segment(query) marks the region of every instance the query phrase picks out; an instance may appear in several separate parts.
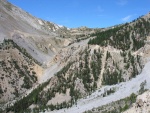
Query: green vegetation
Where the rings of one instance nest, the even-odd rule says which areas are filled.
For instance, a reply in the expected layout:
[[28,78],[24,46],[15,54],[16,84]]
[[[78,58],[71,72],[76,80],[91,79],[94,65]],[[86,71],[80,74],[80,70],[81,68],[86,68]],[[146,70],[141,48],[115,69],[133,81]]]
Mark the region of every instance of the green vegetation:
[[[17,45],[11,40],[4,40],[3,43],[0,44],[1,50],[3,50],[8,53],[9,53],[7,57],[5,58],[4,56],[4,60],[0,61],[0,65],[2,66],[1,71],[2,76],[1,77],[1,81],[4,82],[4,80],[8,80],[8,82],[11,86],[12,90],[15,90],[10,94],[14,94],[15,97],[19,97],[22,92],[18,90],[22,90],[24,91],[32,87],[37,81],[36,73],[32,71],[31,70],[31,69],[27,67],[31,67],[34,65],[34,60],[30,59],[32,57],[27,57],[30,56],[29,54],[25,52],[25,50],[21,48]],[[24,61],[20,60],[20,56],[19,59],[11,57],[14,55],[10,52],[16,51],[14,50],[17,50],[19,52],[23,51],[22,52],[23,57],[25,57]],[[6,92],[8,89],[4,87],[3,89],[3,93],[7,93]],[[20,85],[21,85],[21,88],[17,86]],[[22,81],[23,79],[23,82],[19,82]],[[20,89],[23,88],[25,89]],[[1,94],[1,89],[0,92]],[[15,56],[17,56],[16,54]],[[34,73],[31,73],[32,72]],[[20,84],[21,83],[23,84]]]
[[[32,110],[27,108],[33,104],[37,106],[37,107],[33,109],[33,112],[40,112],[46,109],[51,111],[55,109],[59,109],[66,108],[70,107],[75,104],[78,99],[84,96],[80,91],[80,90],[75,87],[76,86],[76,82],[78,79],[83,83],[86,94],[89,94],[97,88],[97,81],[99,77],[101,71],[101,67],[102,53],[98,48],[98,50],[94,50],[92,56],[90,54],[92,51],[90,49],[86,48],[79,58],[78,65],[79,63],[79,69],[77,66],[76,68],[77,62],[73,61],[74,62],[69,62],[66,66],[57,73],[47,82],[43,84],[47,84],[43,86],[34,90],[29,96],[25,97],[19,101],[13,106],[9,108],[8,107],[8,111],[12,111],[19,112],[28,111],[32,112]],[[113,64],[115,68],[115,70],[111,72],[108,68],[105,69],[106,73],[104,73],[103,82],[104,85],[109,85],[116,84],[125,80],[122,77],[122,71],[118,68],[117,64],[113,61]],[[47,102],[52,99],[55,95],[57,93],[61,93],[66,94],[66,90],[70,90],[70,92],[71,100],[68,102],[64,102],[60,104],[54,105],[47,105]],[[121,55],[126,57],[126,62],[130,62],[134,64],[135,60],[134,56],[133,58],[131,54],[132,53],[128,53],[122,52]],[[111,94],[115,92],[115,89],[111,89],[106,91],[103,95],[104,97]],[[25,104],[24,108],[21,108],[17,111],[14,109],[19,108],[20,104],[19,103],[23,101],[25,101],[24,105]],[[112,58],[111,54],[108,51],[106,57],[107,61],[111,60]],[[43,90],[49,83],[53,84],[51,87],[46,90]],[[129,103],[125,106],[121,106],[123,110],[129,107]],[[139,59],[139,57],[135,57],[138,59]],[[25,87],[28,87],[28,83],[27,86]],[[107,67],[107,62],[106,65]]]
[[[55,76],[45,83],[44,82],[45,85],[40,86],[37,88],[30,94],[19,101],[16,102],[13,107],[8,107],[7,111],[13,111],[18,112],[29,111],[31,110],[27,108],[32,104],[36,104],[34,105],[39,106],[41,107],[34,108],[33,111],[36,112],[42,111],[45,109],[53,110],[56,109],[61,109],[65,107],[70,107],[74,104],[76,103],[77,99],[81,98],[83,96],[79,89],[77,89],[75,88],[77,79],[81,80],[84,85],[85,91],[87,92],[91,92],[96,89],[97,85],[96,81],[98,80],[98,77],[100,73],[101,67],[101,54],[100,50],[94,50],[94,54],[92,57],[91,64],[88,60],[90,56],[89,57],[90,50],[86,49],[84,53],[80,59],[79,68],[75,67],[73,71],[71,68],[72,66],[73,68],[76,64],[76,62],[70,62],[62,69],[57,73],[56,72]],[[68,103],[64,102],[60,104],[54,105],[47,105],[47,102],[52,99],[55,95],[57,93],[62,93],[66,94],[66,90],[69,89],[70,91],[71,100]],[[46,90],[42,90],[50,83],[54,84],[52,86]],[[30,84],[25,84],[25,88],[26,86],[28,88]],[[91,65],[93,67],[92,70],[90,69]],[[24,80],[28,80],[27,78]],[[54,83],[54,79],[56,80]]]
[[107,96],[111,94],[115,93],[116,89],[115,88],[111,88],[108,90],[107,88],[106,90],[103,94],[103,97]]
[[[117,64],[117,63],[114,62],[110,53],[107,51],[106,58],[105,70],[103,74],[102,84],[105,85],[113,85],[124,81],[123,77],[122,76],[122,70],[120,70]],[[113,69],[111,69],[111,65],[110,67],[108,61],[109,61],[113,62],[110,64],[113,65]]]
[[0,85],[0,96],[3,92],[3,91]]
[[92,39],[87,43],[93,45],[97,44],[101,46],[105,46],[109,45],[118,49],[120,49],[124,51],[130,49],[131,39],[133,40],[133,46],[132,50],[136,51],[137,50],[145,45],[146,36],[150,33],[150,22],[145,20],[146,19],[140,18],[137,21],[131,25],[127,24],[129,23],[119,26],[118,26],[114,28],[106,30],[107,31],[98,32],[92,35],[92,36],[96,36],[96,38]]
[[49,81],[46,82],[40,85],[35,89],[28,95],[27,96],[22,98],[21,100],[17,101],[14,105],[9,107],[8,105],[8,109],[7,107],[6,112],[13,111],[16,113],[20,113],[24,111],[26,111],[26,110],[31,104],[35,103],[39,103],[39,104],[41,103],[37,100],[39,99],[38,95],[43,89],[45,87],[49,84]]
[[13,40],[9,39],[4,39],[3,44],[2,42],[1,48],[2,46],[4,50],[5,47],[5,49],[9,49],[10,47],[18,49],[18,50],[30,60],[32,60],[39,65],[43,65],[41,63],[36,60],[29,54],[27,52],[24,48],[22,48],[16,44]]
[[85,87],[88,92],[89,92],[97,88],[97,86],[96,81],[98,80],[101,70],[101,62],[102,54],[100,50],[94,50],[94,53],[91,57],[91,62],[89,62],[90,55],[89,57],[90,50],[87,49],[86,48],[84,57],[80,58],[79,65],[79,69],[77,69],[76,74],[76,75],[78,78],[83,80],[84,87]]
[[21,87],[23,88],[30,89],[32,87],[32,83],[28,77],[26,76],[24,76],[24,80],[23,78],[24,84],[23,83]]
[[106,105],[98,107],[99,108],[94,108],[91,110],[84,112],[85,113],[98,113],[96,112],[105,113],[120,113],[127,110],[128,109],[132,106],[132,104],[136,102],[136,100],[137,94],[136,96],[133,92],[130,96],[123,99],[121,99],[119,100]]
[[[123,63],[125,63],[121,65],[124,65],[124,69],[123,70],[119,68],[118,64],[119,65],[120,64],[115,63],[115,61],[113,61],[113,59],[110,53],[108,52],[107,51],[106,60],[105,69],[103,75],[102,84],[105,85],[113,85],[118,83],[123,82],[125,81],[123,77],[123,73],[124,75],[128,70],[129,79],[136,77],[136,74],[137,76],[140,72],[141,71],[137,69],[141,68],[141,69],[143,68],[141,64],[141,57],[137,55],[132,55],[130,51],[129,52],[125,51],[127,52],[120,52],[120,54],[123,58]],[[107,62],[111,62],[110,61],[114,63],[109,63]],[[109,65],[111,64],[111,66]]]
[[146,80],[140,84],[140,88],[139,93],[140,94],[144,93],[146,91],[145,86],[147,82],[146,81]]
[[132,106],[131,105],[136,102],[136,100],[137,94],[136,96],[133,92],[130,96],[124,99],[125,100],[125,104],[124,107],[120,107],[120,112],[122,112],[128,109],[130,109],[128,108]]
[[[70,107],[76,103],[78,99],[83,97],[83,96],[87,95],[96,90],[99,77],[101,72],[102,64],[102,57],[103,53],[100,49],[96,49],[93,51],[87,47],[84,52],[81,53],[79,57],[74,61],[70,62],[62,69],[58,72],[51,79],[44,83],[40,85],[29,94],[18,101],[12,106],[8,106],[6,112],[12,111],[17,113],[22,112],[44,112],[45,109],[53,111],[55,109],[59,109],[66,108]],[[96,38],[90,40],[88,44],[93,45],[97,44],[104,47],[109,45],[115,48],[120,49],[124,52],[119,53],[124,59],[121,61],[124,63],[124,67],[125,71],[131,69],[131,78],[135,77],[139,73],[136,64],[140,67],[140,56],[133,56],[131,52],[139,49],[144,46],[145,42],[146,36],[150,31],[150,23],[142,19],[138,19],[138,22],[134,23],[133,26],[126,24],[109,29],[105,31],[95,33],[91,36],[96,36]],[[105,69],[103,74],[102,85],[113,85],[124,81],[123,72],[119,67],[118,63],[113,60],[111,53],[107,52],[106,57]],[[33,75],[37,74],[33,71],[31,73],[26,65],[22,65],[24,69],[21,70],[17,62],[13,59],[13,64],[18,71],[20,77],[24,77],[23,79],[24,83],[21,87],[28,89],[32,87],[32,83],[37,81],[37,78]],[[62,94],[60,93],[66,94],[67,90],[71,91],[69,92],[71,99],[69,102],[64,102],[60,104],[54,105],[47,105],[48,101],[55,97],[56,93]],[[134,93],[130,97],[117,101],[119,108],[117,112],[119,113],[129,108],[131,104],[135,102],[136,96]],[[25,49],[21,48],[15,43],[11,40],[4,40],[5,47],[1,46],[2,49],[7,47],[7,49],[11,46],[16,48],[30,60],[35,62],[39,64],[37,61],[32,58],[32,56],[27,53]],[[104,97],[111,94],[115,92],[115,89],[109,89],[103,94],[103,98]],[[33,110],[29,109],[29,106],[33,104],[36,106]],[[115,111],[113,108],[109,113],[114,113]],[[143,90],[143,85],[141,85],[141,93]],[[146,31],[143,31],[144,27],[146,27]],[[6,63],[0,62],[4,66]],[[102,107],[97,109],[104,109]],[[112,66],[108,63],[111,62]],[[109,111],[105,110],[104,113]],[[84,87],[81,90],[80,87]],[[133,47],[130,45],[133,44]],[[119,102],[121,105],[119,106]],[[76,40],[79,41],[81,40]]]
[[116,70],[114,72],[110,73],[108,69],[105,74],[104,72],[102,83],[104,85],[113,85],[124,81],[123,77],[122,79],[122,75],[121,70],[119,74]]

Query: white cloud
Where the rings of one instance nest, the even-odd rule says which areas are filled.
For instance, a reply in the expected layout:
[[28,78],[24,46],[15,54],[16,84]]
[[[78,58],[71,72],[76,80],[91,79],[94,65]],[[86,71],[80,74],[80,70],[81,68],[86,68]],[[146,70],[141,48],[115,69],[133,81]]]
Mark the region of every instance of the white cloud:
[[130,20],[132,16],[133,15],[129,15],[127,16],[123,18],[122,17],[122,21],[126,22]]
[[126,0],[118,0],[117,3],[118,5],[123,6],[127,4],[129,2]]

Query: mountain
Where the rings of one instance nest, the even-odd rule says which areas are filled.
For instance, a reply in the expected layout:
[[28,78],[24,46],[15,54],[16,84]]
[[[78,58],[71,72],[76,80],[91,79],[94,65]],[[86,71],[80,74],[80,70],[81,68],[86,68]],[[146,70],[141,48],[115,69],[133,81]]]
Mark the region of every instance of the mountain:
[[[74,28],[70,28],[37,18],[19,8],[4,0],[0,0],[0,76],[0,111],[3,112],[66,112],[99,112],[103,113],[112,112],[119,113],[125,111],[125,112],[137,110],[132,107],[132,105],[139,104],[139,99],[140,95],[149,95],[150,85],[149,59],[150,57],[150,13],[137,19],[132,21],[132,22],[101,29],[95,29],[84,27]],[[144,113],[148,112],[149,107],[144,107],[145,111]],[[146,105],[144,103],[140,108],[144,106]]]
[[[22,10],[3,0],[0,0],[1,19],[0,20],[1,26],[0,24],[1,38],[2,36],[1,40],[6,39],[11,39],[20,46],[26,49],[28,53],[29,53],[37,60],[43,64],[47,63],[52,57],[55,53],[57,53],[62,47],[66,46],[74,40],[72,39],[68,39],[74,30],[68,30],[70,29],[63,26],[57,25],[57,24],[42,20],[38,18],[34,17],[28,13]],[[81,31],[80,35],[84,35],[85,33]],[[66,38],[64,39],[63,37],[65,36]],[[75,32],[74,35],[76,32],[75,30]]]

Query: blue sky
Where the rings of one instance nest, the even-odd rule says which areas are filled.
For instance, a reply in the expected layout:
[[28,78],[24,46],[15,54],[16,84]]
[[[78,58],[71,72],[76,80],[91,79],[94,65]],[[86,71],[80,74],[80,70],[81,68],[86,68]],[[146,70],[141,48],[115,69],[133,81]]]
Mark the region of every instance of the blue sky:
[[99,28],[112,26],[114,25],[132,21],[134,19],[135,19],[140,16],[143,15],[147,14],[150,10],[150,0],[8,0],[8,1],[35,16],[39,18],[53,22],[57,24],[63,25],[70,28],[85,26],[92,28]]

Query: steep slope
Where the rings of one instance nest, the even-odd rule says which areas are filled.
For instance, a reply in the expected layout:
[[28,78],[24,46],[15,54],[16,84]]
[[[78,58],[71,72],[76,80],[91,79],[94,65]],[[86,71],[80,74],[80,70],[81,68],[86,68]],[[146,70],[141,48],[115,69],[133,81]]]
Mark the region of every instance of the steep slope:
[[[122,99],[123,99],[129,96],[133,93],[136,94],[141,93],[141,90],[147,89],[145,90],[150,90],[150,73],[149,69],[150,63],[149,61],[145,66],[141,74],[127,82],[124,82],[116,85],[110,86],[106,86],[96,91],[90,95],[84,98],[77,101],[76,105],[73,105],[71,108],[59,110],[57,111],[52,111],[55,113],[59,112],[64,113],[70,113],[68,112],[76,113],[80,113],[93,108],[93,111],[91,112],[98,112],[98,110],[96,110],[96,107],[108,104],[109,103]],[[105,105],[104,109],[108,110],[106,111],[104,112],[109,112],[109,110]],[[110,89],[115,91],[110,93],[106,92],[109,91],[110,91]],[[112,111],[115,110],[117,113],[117,109],[114,107]],[[95,107],[95,111],[94,109]],[[119,111],[118,113],[120,113]],[[130,113],[132,113],[131,111]],[[143,88],[145,89],[142,89]]]
[[13,39],[15,43],[16,43],[20,46],[26,49],[28,53],[29,53],[37,60],[45,65],[47,65],[47,61],[48,63],[54,55],[62,48],[77,40],[80,36],[81,40],[83,38],[87,38],[88,34],[92,33],[94,31],[91,29],[82,29],[78,28],[75,32],[74,29],[70,29],[63,26],[61,26],[51,22],[42,20],[38,18],[34,17],[28,13],[19,8],[16,7],[4,0],[0,0],[0,41],[2,42],[3,39]]
[[[71,29],[46,21],[34,17],[4,0],[0,0],[0,37],[1,41],[0,48],[0,65],[1,63],[0,73],[2,76],[0,82],[0,90],[1,102],[0,107],[2,112],[43,112],[46,110],[49,112],[73,112],[83,112],[87,110],[90,110],[94,107],[100,107],[105,106],[103,110],[110,107],[107,103],[113,105],[112,101],[117,101],[115,105],[121,99],[122,104],[121,109],[125,104],[124,99],[130,97],[130,94],[134,93],[137,95],[144,92],[146,89],[150,89],[149,73],[148,66],[149,68],[150,48],[150,13],[133,21],[133,22],[120,25],[104,29],[92,29],[84,27]],[[126,105],[130,107],[131,103],[129,100]],[[97,112],[99,108],[95,108]],[[135,99],[135,95],[132,95]],[[115,109],[111,109],[110,111]]]
[[[35,89],[28,95],[19,100],[11,107],[7,108],[7,111],[11,111],[15,110],[16,112],[25,111],[31,112],[32,110],[35,112],[41,112],[45,109],[49,109],[50,112],[55,109],[59,109],[71,107],[72,108],[66,109],[62,109],[68,112],[83,112],[90,109],[110,103],[113,101],[117,101],[120,99],[128,98],[126,97],[133,93],[137,94],[140,89],[140,85],[146,80],[147,85],[146,88],[150,90],[149,84],[150,82],[148,81],[149,73],[148,69],[149,63],[147,64],[142,73],[141,72],[144,66],[149,60],[150,55],[149,52],[150,48],[149,41],[149,19],[146,20],[144,16],[133,22],[112,28],[97,32],[91,35],[89,43],[88,41],[89,39],[71,44],[70,46],[64,48],[55,56],[51,62],[52,67],[47,70],[42,79],[42,81],[47,81]],[[75,104],[80,105],[82,108],[75,107]],[[83,99],[88,95],[92,95],[86,98],[89,99]],[[124,92],[124,95],[123,95],[119,92]],[[62,110],[55,112],[63,112]],[[129,45],[125,44],[129,42]],[[99,103],[102,101],[104,103]],[[80,100],[80,98],[84,98]]]
[[29,89],[35,85],[38,80],[39,76],[43,73],[43,69],[39,66],[38,62],[31,57],[26,51],[25,49],[21,48],[17,45],[11,40],[4,40],[4,42],[0,44],[0,73],[1,77],[0,84],[0,88],[1,92],[0,97],[0,103],[5,103],[9,101],[15,99],[13,98],[18,97],[24,93]]
[[[89,38],[89,34],[94,32],[93,29],[87,28],[77,28],[74,32],[74,29],[70,29],[63,26],[57,25],[57,24],[42,20],[33,16],[19,8],[13,5],[5,0],[0,0],[0,73],[1,77],[0,84],[0,93],[1,91],[0,97],[1,97],[0,101],[1,105],[19,98],[20,100],[20,96],[24,96],[30,92],[41,83],[46,81],[62,68],[65,64],[61,65],[59,64],[64,62],[62,57],[57,60],[57,56],[61,55],[65,57],[70,57],[67,55],[67,51],[71,51],[71,47],[69,46],[71,43],[80,42],[80,40]],[[62,49],[66,51],[64,55]]]
[[[48,23],[51,24],[48,26],[52,25],[53,27],[51,28],[46,25],[46,22],[36,18],[27,13],[22,10],[3,0],[0,0],[0,7],[1,15],[0,24],[1,40],[5,38],[6,39],[13,39],[19,46],[24,47],[27,51],[29,53],[36,59],[42,63],[44,62],[44,59],[47,60],[52,56],[54,51],[50,49],[55,48],[52,45],[56,43],[57,39],[56,38],[54,42],[54,38],[58,36],[58,34],[54,33],[53,30],[54,29],[57,27],[58,30],[60,28],[52,23]],[[45,42],[47,42],[45,45],[41,44]],[[50,41],[53,40],[53,42]],[[45,50],[48,49],[47,51]],[[48,40],[49,38],[49,42]],[[60,40],[59,42],[61,42]],[[49,54],[48,52],[49,50]],[[47,28],[44,28],[45,27]]]
[[150,91],[146,91],[146,92],[142,94],[137,97],[136,101],[130,109],[124,112],[125,113],[142,113],[140,112],[145,113],[149,113],[150,111],[150,105],[149,107],[150,101]]
[[[0,40],[2,43],[3,39],[11,39],[17,44],[21,47],[25,48],[30,55],[43,64],[46,65],[57,52],[62,48],[68,45],[76,40],[76,33],[72,35],[72,31],[74,31],[62,26],[46,21],[42,20],[38,18],[34,17],[28,13],[19,8],[16,7],[4,0],[0,0]],[[86,34],[90,34],[86,32],[83,32],[86,30],[82,31],[81,32],[79,35],[82,35],[83,38],[85,38]],[[81,29],[77,29],[77,31],[75,32],[77,32]],[[91,31],[91,30],[92,29],[88,30]]]

